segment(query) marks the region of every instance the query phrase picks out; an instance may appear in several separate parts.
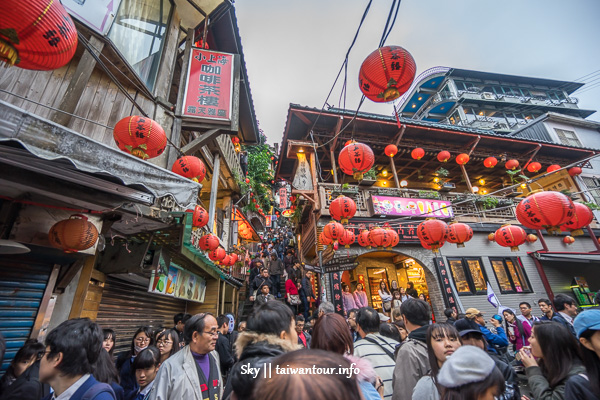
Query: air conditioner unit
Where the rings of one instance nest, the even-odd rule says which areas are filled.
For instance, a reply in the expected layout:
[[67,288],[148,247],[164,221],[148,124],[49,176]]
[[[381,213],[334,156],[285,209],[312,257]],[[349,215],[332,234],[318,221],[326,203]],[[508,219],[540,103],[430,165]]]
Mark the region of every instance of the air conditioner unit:
[[439,190],[441,192],[449,192],[455,189],[456,188],[455,184],[450,182],[447,182],[443,184]]
[[490,100],[494,100],[496,98],[494,94],[495,93],[487,92],[483,92],[481,95],[483,99]]

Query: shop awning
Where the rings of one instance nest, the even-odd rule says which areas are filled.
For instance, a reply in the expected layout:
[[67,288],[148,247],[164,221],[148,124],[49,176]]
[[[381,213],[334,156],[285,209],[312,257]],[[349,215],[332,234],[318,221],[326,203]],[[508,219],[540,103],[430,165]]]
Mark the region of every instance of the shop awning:
[[232,218],[232,222],[238,222],[238,235],[243,239],[250,242],[259,242],[261,240],[254,227],[249,221],[242,211],[235,207]]
[[[142,188],[152,195],[144,203],[151,203],[170,194],[181,208],[191,208],[195,205],[200,185],[158,166],[125,153],[114,147],[101,143],[74,131],[4,102],[0,100],[0,144],[5,145],[17,142],[30,153],[44,160],[68,161],[79,171],[118,180],[126,186]],[[48,170],[40,169],[39,174],[57,173],[50,168]],[[0,157],[8,159],[8,155],[0,153]],[[28,168],[28,163],[21,163],[24,168]],[[9,160],[13,163],[18,159],[13,157]],[[96,185],[101,190],[101,182]]]
[[558,261],[567,262],[590,263],[600,263],[600,253],[579,253],[557,252],[532,252],[533,256],[537,259],[541,261]]

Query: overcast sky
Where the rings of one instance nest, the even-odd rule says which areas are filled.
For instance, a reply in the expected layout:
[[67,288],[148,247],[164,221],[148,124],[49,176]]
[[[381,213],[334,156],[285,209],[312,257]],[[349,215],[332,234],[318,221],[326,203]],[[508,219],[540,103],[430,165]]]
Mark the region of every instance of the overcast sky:
[[[575,80],[591,73],[597,74],[579,81],[591,81],[589,85],[600,83],[600,32],[600,0],[451,0],[403,0],[395,27],[385,44],[404,46],[413,56],[417,65],[417,75],[428,68],[441,66],[561,80]],[[252,94],[258,120],[270,143],[281,142],[289,103],[321,108],[332,85],[369,0],[236,0],[235,4]],[[361,95],[357,82],[358,71],[364,58],[378,46],[392,0],[375,0],[349,58],[346,108],[356,110]],[[600,110],[600,85],[593,89],[572,95],[579,98],[579,108]],[[376,103],[366,100],[360,110],[389,115],[392,111],[391,105]],[[339,97],[341,88],[340,81],[328,103],[340,107]],[[600,120],[598,111],[588,119]]]

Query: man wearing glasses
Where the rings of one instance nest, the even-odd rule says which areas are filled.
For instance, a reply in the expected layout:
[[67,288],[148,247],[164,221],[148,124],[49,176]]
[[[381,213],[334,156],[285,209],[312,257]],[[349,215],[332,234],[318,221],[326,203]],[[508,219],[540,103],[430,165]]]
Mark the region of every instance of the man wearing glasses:
[[151,395],[149,400],[218,400],[222,399],[223,387],[219,356],[215,351],[218,335],[218,326],[217,321],[211,313],[199,313],[190,318],[185,325],[184,334],[187,345],[161,365],[154,385],[155,389]]

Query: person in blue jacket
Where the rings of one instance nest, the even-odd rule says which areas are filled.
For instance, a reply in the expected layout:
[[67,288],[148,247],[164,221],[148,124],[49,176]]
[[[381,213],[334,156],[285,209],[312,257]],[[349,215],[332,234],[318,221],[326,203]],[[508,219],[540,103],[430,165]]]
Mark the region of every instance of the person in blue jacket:
[[488,350],[491,350],[495,352],[494,346],[500,347],[500,348],[509,346],[509,342],[503,327],[499,321],[493,318],[489,319],[496,329],[496,334],[492,333],[489,329],[485,327],[485,320],[482,312],[475,308],[470,308],[466,310],[466,318],[476,323],[486,339],[488,343]]
[[80,400],[84,398],[92,400],[116,400],[115,395],[110,385],[98,382],[92,375],[92,366],[97,360],[102,350],[103,332],[98,325],[87,318],[80,318],[66,321],[50,332],[45,341],[46,348],[40,363],[39,380],[50,385],[53,391],[42,400],[50,400],[54,398],[64,400]]

